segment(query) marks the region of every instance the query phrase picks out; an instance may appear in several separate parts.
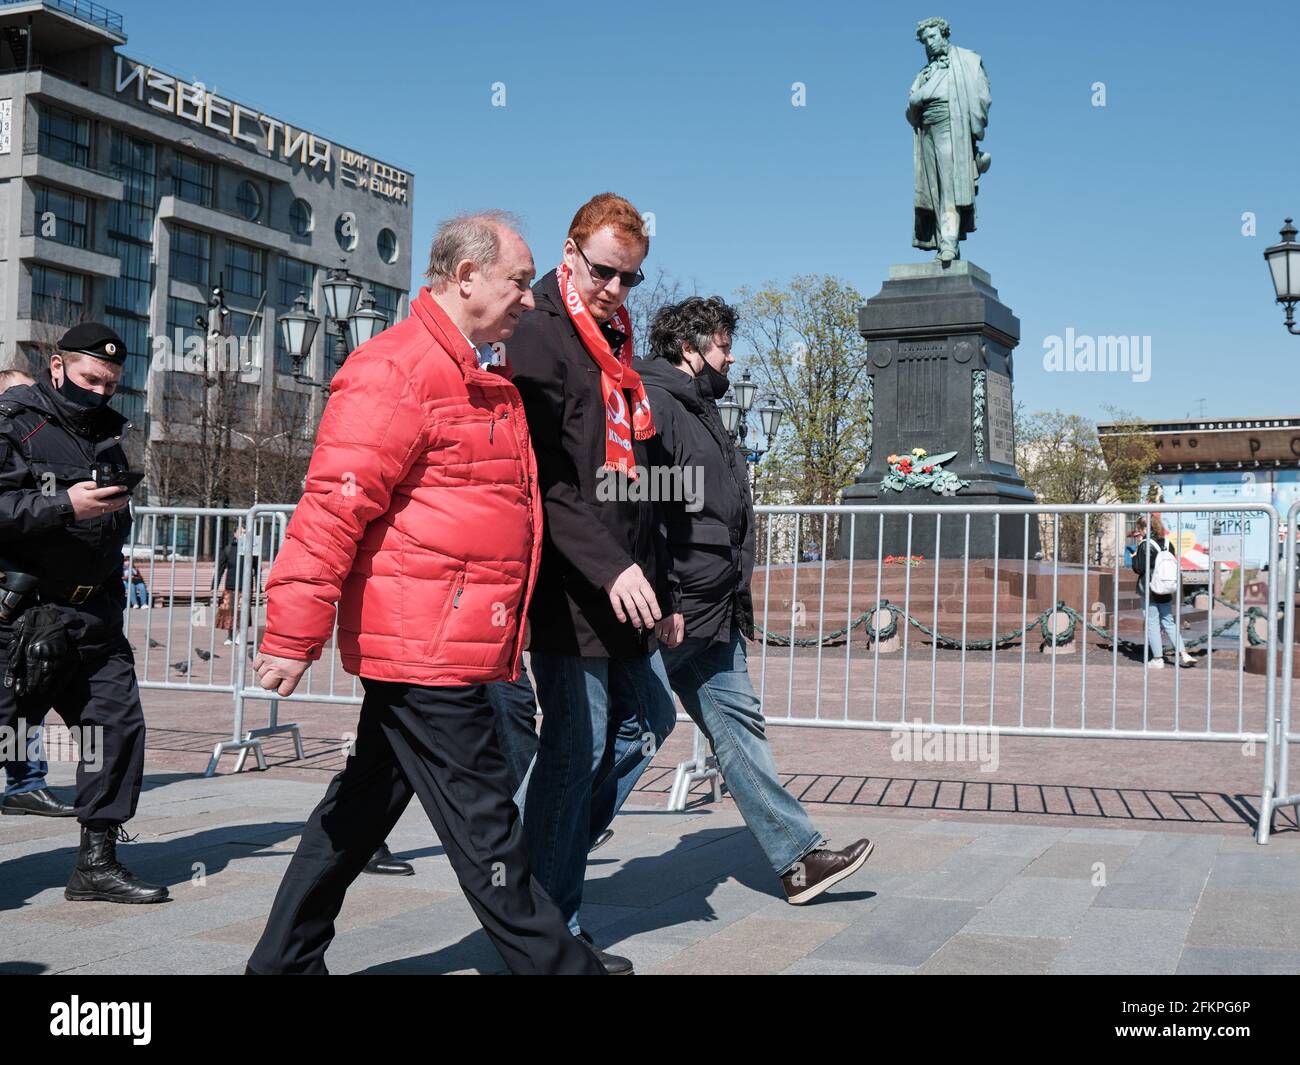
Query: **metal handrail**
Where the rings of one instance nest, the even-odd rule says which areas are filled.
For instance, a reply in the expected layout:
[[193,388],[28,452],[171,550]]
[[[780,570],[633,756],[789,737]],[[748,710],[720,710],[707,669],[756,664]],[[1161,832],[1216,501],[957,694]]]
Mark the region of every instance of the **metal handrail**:
[[[41,0],[42,6],[69,14],[85,22],[122,34],[124,31],[123,16],[117,12],[87,0]],[[32,0],[0,0],[0,6],[10,6],[21,3],[28,3]]]

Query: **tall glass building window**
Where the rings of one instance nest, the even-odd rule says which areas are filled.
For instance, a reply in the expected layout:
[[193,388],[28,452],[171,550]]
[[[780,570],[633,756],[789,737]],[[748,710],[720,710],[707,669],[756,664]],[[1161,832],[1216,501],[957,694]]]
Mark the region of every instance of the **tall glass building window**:
[[80,167],[90,167],[90,145],[91,135],[89,119],[76,115],[71,112],[55,107],[43,105],[38,112],[38,153]]
[[36,264],[32,269],[32,318],[54,325],[71,325],[81,320],[84,310],[86,287],[84,276],[70,273]]
[[131,316],[108,312],[104,318],[104,323],[121,337],[126,346],[127,357],[119,384],[119,393],[124,389],[143,392],[146,388],[151,356],[148,323]]
[[137,424],[142,424],[151,357],[148,316],[154,273],[152,258],[157,189],[155,144],[116,129],[112,130],[109,172],[123,183],[123,198],[108,204],[108,250],[120,263],[120,277],[108,279],[105,286],[105,322],[123,338],[129,353],[113,406]]
[[142,425],[144,413],[145,398],[151,355],[147,321],[133,317],[109,312],[104,315],[104,323],[121,337],[125,344],[127,353],[122,376],[112,401],[112,406],[138,426]]
[[156,162],[155,146],[151,142],[141,140],[115,129],[112,135],[110,172],[124,184],[123,199],[109,204],[109,231],[145,242],[152,242],[156,194],[155,168]]
[[[309,263],[286,256],[278,256],[277,305],[283,311],[292,309],[294,302],[300,293],[304,294],[309,304],[313,301],[314,267]],[[278,323],[275,332],[275,372],[292,375],[293,366]]]
[[179,198],[206,207],[211,207],[213,199],[213,167],[211,163],[177,152],[172,165],[173,185],[173,194]]
[[171,232],[171,252],[170,269],[172,278],[205,286],[209,284],[211,274],[210,265],[210,238],[208,234],[173,224]]
[[368,283],[375,300],[376,309],[386,315],[389,327],[396,323],[401,298],[403,294],[399,289],[372,282]]
[[228,291],[257,298],[261,297],[265,289],[265,284],[263,255],[262,250],[228,239],[226,260],[225,283]]
[[231,309],[227,319],[227,329],[230,336],[238,338],[241,370],[252,371],[260,368],[262,364],[262,329],[263,319],[260,314],[256,316]]
[[152,269],[149,246],[125,239],[109,237],[109,253],[118,258],[121,265],[120,277],[107,279],[105,287],[105,303],[107,308],[146,317],[148,313],[152,279]]
[[[201,416],[201,405],[204,398],[203,379],[199,373],[178,369],[164,371],[159,394],[161,398],[161,413],[164,418],[197,422]],[[192,337],[204,338],[204,332],[196,323],[196,317],[207,316],[207,307],[203,304],[171,296],[168,300],[167,336],[177,358],[187,355],[185,347],[194,348],[189,342]]]
[[43,185],[37,185],[35,189],[35,233],[60,243],[80,248],[87,248],[89,208],[89,201],[84,197]]

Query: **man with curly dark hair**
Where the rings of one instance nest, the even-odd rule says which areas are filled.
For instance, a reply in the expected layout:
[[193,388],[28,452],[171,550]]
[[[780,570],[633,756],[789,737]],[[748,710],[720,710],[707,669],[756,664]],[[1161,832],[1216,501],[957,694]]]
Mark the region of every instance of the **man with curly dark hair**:
[[763,715],[747,671],[746,640],[754,637],[751,583],[754,559],[754,517],[745,459],[725,430],[715,404],[728,390],[737,312],[718,297],[693,297],[658,311],[650,335],[651,357],[636,364],[647,389],[658,435],[649,442],[648,459],[663,469],[702,469],[702,476],[668,478],[666,482],[698,486],[690,498],[661,501],[686,635],[679,645],[660,648],[672,687],[688,714],[706,735],[735,803],[781,881],[790,904],[806,903],[859,869],[873,850],[870,840],[860,839],[841,851],[831,850],[796,798],[781,785],[767,740]]

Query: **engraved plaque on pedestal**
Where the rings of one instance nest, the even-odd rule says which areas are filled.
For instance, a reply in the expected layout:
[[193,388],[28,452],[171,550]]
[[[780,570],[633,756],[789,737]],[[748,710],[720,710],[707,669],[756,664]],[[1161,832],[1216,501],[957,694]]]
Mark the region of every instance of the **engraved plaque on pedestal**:
[[1013,407],[1011,381],[1006,375],[989,371],[986,380],[988,444],[987,453],[989,461],[1014,465]]

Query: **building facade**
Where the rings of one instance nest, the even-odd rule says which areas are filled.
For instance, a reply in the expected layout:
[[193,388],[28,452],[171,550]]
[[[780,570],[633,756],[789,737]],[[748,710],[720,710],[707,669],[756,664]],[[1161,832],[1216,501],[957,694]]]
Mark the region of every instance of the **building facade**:
[[[390,325],[406,317],[411,266],[413,175],[269,113],[129,58],[121,16],[82,0],[0,0],[0,367],[42,368],[53,341],[75,320],[104,320],[124,338],[129,354],[115,406],[135,423],[136,455],[145,464],[150,502],[244,502],[249,497],[248,466],[293,453],[292,467],[306,460],[329,380],[347,351],[331,321],[322,321],[309,359],[296,378],[277,321],[302,292],[318,317],[326,318],[321,285],[330,269],[341,267],[365,285]],[[211,307],[219,286],[227,312]],[[215,484],[214,464],[227,472]]]
[[[1145,424],[1139,431],[1153,443],[1155,460],[1145,498],[1155,495],[1159,501],[1173,503],[1239,503],[1240,511],[1196,511],[1172,517],[1167,521],[1178,541],[1184,569],[1208,570],[1211,561],[1262,569],[1278,557],[1279,544],[1271,534],[1266,513],[1251,507],[1272,506],[1284,517],[1300,497],[1300,417],[1205,419]],[[1135,430],[1130,426],[1098,425],[1103,450]]]

